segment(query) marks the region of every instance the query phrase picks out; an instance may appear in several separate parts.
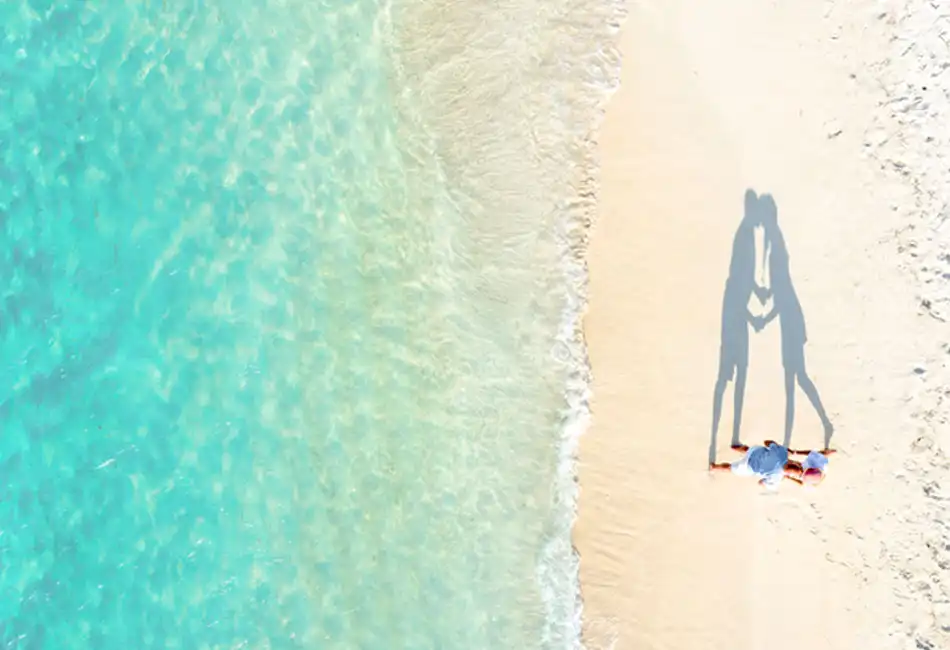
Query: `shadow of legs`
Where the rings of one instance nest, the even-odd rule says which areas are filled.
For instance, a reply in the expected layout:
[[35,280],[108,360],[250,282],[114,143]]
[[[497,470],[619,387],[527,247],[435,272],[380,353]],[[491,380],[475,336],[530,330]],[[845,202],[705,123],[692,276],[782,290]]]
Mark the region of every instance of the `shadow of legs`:
[[825,428],[824,435],[824,448],[829,449],[831,445],[831,441],[834,431],[833,426],[829,420]]
[[812,381],[805,372],[798,373],[798,383],[816,411],[820,418],[824,429],[825,448],[830,447],[830,440],[833,433],[833,427],[827,415],[820,398],[817,389]]
[[796,373],[792,370],[786,368],[785,374],[786,410],[784,441],[783,443],[786,448],[790,445],[793,425],[794,420],[795,384]]
[[734,412],[733,431],[731,444],[734,446],[740,444],[740,433],[742,412],[747,372],[747,367],[740,365],[736,369],[735,383],[734,388]]
[[721,377],[717,380],[714,391],[712,429],[709,450],[709,463],[714,463],[716,455],[716,441],[718,428],[721,416],[722,402],[727,382],[728,381]]

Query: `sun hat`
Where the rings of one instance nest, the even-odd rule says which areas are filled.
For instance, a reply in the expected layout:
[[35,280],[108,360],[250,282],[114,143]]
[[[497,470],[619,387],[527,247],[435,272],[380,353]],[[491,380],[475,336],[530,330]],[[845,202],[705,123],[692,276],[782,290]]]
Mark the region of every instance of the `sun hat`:
[[811,485],[817,485],[823,480],[826,469],[829,462],[828,458],[819,452],[815,451],[810,451],[802,465],[804,470],[801,479],[803,483]]

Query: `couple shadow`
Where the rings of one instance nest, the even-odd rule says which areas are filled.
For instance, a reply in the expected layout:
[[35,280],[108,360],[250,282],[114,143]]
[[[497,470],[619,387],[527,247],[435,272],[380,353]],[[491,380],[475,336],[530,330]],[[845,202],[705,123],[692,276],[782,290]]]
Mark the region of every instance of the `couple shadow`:
[[[731,445],[740,444],[740,429],[749,358],[750,326],[758,332],[778,318],[781,333],[781,349],[785,383],[786,409],[783,445],[790,446],[794,420],[796,383],[801,388],[818,414],[824,429],[824,447],[829,447],[833,429],[814,383],[807,374],[804,349],[807,338],[804,315],[791,279],[788,252],[777,219],[777,206],[770,194],[758,195],[750,188],[745,195],[745,213],[734,238],[730,267],[723,298],[720,363],[714,391],[712,429],[708,462],[715,462],[718,429],[725,390],[728,383],[734,380],[734,419]],[[758,286],[756,278],[755,229],[760,226],[764,229],[763,256],[768,259],[768,287]],[[754,316],[748,307],[753,294],[764,308],[771,299],[772,305],[764,316]]]

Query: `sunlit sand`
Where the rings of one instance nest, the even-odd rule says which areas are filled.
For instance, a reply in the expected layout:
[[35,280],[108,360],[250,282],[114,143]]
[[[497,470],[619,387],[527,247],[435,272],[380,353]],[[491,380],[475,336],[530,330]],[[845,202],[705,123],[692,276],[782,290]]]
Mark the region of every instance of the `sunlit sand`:
[[[924,2],[800,2],[673,0],[632,4],[619,43],[624,56],[622,79],[599,135],[602,167],[598,214],[589,248],[590,304],[585,329],[593,375],[593,424],[580,443],[580,513],[575,529],[584,604],[584,642],[590,649],[757,650],[764,648],[950,648],[950,534],[940,514],[948,471],[943,423],[943,292],[925,278],[942,283],[941,181],[945,173],[946,92],[925,90],[927,75],[939,75],[941,55],[934,31],[948,28]],[[708,463],[738,460],[730,443],[760,444],[768,438],[806,450],[834,446],[826,478],[817,488],[786,483],[767,491],[752,478],[708,470]],[[773,240],[760,218],[743,231],[746,191],[774,200]],[[901,82],[917,70],[930,70],[914,85]],[[765,304],[755,296],[755,286],[772,287]],[[775,319],[757,328],[776,306]],[[741,426],[733,426],[741,402]]]

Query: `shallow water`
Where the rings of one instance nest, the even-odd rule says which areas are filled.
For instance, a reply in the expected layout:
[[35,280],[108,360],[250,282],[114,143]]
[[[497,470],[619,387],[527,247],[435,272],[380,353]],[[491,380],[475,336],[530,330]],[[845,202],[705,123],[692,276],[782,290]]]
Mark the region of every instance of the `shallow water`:
[[584,361],[573,326],[581,295],[567,281],[568,235],[553,237],[544,218],[509,225],[484,219],[453,192],[451,161],[419,146],[439,132],[423,112],[406,109],[414,97],[393,57],[391,8],[374,2],[256,0],[240,3],[155,0],[135,3],[9,2],[0,4],[0,223],[0,642],[7,648],[490,648],[568,647],[576,643],[576,569],[570,549],[570,431],[584,388]]

